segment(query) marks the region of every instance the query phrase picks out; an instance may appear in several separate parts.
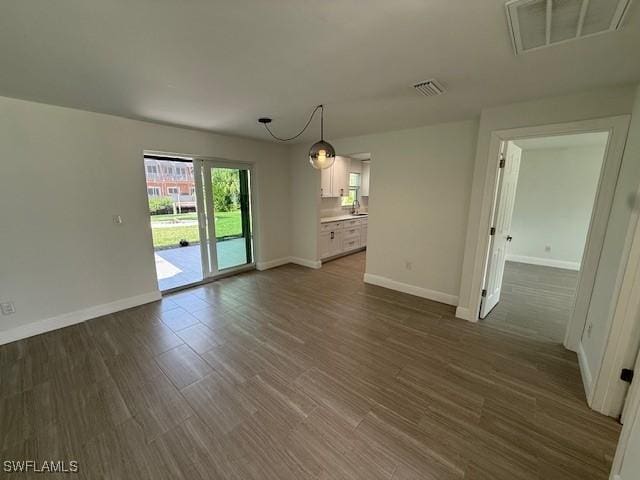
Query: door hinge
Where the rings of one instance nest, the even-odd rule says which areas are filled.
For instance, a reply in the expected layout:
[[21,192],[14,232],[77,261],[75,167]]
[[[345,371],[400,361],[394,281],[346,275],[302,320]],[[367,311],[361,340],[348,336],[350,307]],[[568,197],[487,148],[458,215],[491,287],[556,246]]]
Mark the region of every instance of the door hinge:
[[487,295],[487,290],[485,289],[483,289],[481,293],[482,298],[483,297],[486,297]]
[[499,168],[504,168],[505,166],[506,161],[504,156],[501,156],[499,163]]
[[496,228],[495,227],[491,227],[490,230],[490,234],[491,236],[495,235],[496,231]]
[[622,368],[621,372],[620,379],[626,382],[631,383],[633,379],[634,375],[634,371],[631,369]]

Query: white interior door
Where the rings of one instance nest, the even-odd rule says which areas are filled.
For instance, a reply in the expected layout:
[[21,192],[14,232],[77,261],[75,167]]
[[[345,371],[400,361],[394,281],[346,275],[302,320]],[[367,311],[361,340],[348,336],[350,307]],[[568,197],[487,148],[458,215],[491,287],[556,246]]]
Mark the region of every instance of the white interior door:
[[508,142],[506,146],[506,152],[502,157],[499,173],[498,186],[492,222],[490,247],[487,266],[484,279],[483,294],[480,311],[480,318],[484,318],[496,305],[499,301],[508,246],[511,239],[510,233],[522,150],[512,142]]

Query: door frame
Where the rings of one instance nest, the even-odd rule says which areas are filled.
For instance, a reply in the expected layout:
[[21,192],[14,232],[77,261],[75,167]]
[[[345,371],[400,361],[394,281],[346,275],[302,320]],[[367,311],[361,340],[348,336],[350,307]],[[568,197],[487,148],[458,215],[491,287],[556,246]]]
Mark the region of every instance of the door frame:
[[[252,225],[253,249],[252,262],[235,267],[229,268],[210,276],[205,275],[205,257],[203,253],[203,241],[202,228],[207,229],[206,225],[201,225],[200,218],[198,221],[200,233],[201,257],[203,264],[203,280],[161,291],[162,295],[166,295],[205,284],[240,273],[256,269],[260,251],[260,237],[259,220],[261,216],[259,209],[255,202],[259,191],[259,183],[254,162],[238,161],[221,157],[144,149],[142,153],[143,158],[147,156],[157,156],[182,159],[192,161],[194,171],[195,193],[198,211],[204,207],[204,198],[196,192],[203,191],[202,176],[196,174],[197,168],[197,161],[209,162],[223,168],[246,169],[250,171],[250,210],[252,214]],[[213,256],[217,253],[215,248],[212,248]],[[207,252],[206,259],[211,261]],[[215,223],[211,231],[215,232]],[[209,217],[213,223],[213,217]]]
[[[608,131],[609,136],[599,183],[582,260],[574,311],[567,328],[563,345],[568,349],[576,352],[586,322],[586,318],[613,200],[625,146],[630,117],[629,115],[617,116],[563,123],[496,130],[491,133],[488,166],[485,179],[486,188],[479,216],[486,219],[486,225],[480,229],[476,242],[478,246],[477,253],[473,261],[475,265],[471,281],[471,321],[478,321],[483,281],[486,271],[490,241],[490,230],[499,178],[499,159],[503,143],[527,138]],[[466,312],[459,312],[460,316],[468,319]]]
[[[624,409],[626,416],[619,439],[610,474],[610,480],[632,480],[620,477],[626,457],[635,456],[638,452],[630,451],[629,442],[632,434],[640,430],[640,377],[633,380],[629,388],[625,403]],[[634,370],[640,372],[640,355],[635,363]],[[640,314],[640,310],[636,308],[635,312],[636,316]]]

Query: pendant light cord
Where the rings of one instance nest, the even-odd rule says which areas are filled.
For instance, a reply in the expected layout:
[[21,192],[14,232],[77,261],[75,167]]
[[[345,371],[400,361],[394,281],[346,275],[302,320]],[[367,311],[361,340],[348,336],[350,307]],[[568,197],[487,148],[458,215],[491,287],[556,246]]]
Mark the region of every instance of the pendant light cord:
[[323,139],[323,106],[322,104],[315,107],[303,129],[296,135],[288,138],[282,138],[275,135],[270,129],[267,123],[264,123],[265,128],[274,139],[285,142],[293,140],[297,138],[305,132],[309,126],[314,117],[315,113],[319,110],[321,110],[321,139]]

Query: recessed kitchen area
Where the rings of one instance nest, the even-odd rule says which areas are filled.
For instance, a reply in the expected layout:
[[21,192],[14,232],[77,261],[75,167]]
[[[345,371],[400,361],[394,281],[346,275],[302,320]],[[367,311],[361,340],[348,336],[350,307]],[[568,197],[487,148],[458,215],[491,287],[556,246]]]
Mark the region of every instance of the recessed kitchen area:
[[370,153],[359,153],[347,155],[337,155],[333,164],[330,168],[321,170],[321,189],[319,242],[320,260],[324,262],[365,250],[367,243],[369,192],[371,160]]

